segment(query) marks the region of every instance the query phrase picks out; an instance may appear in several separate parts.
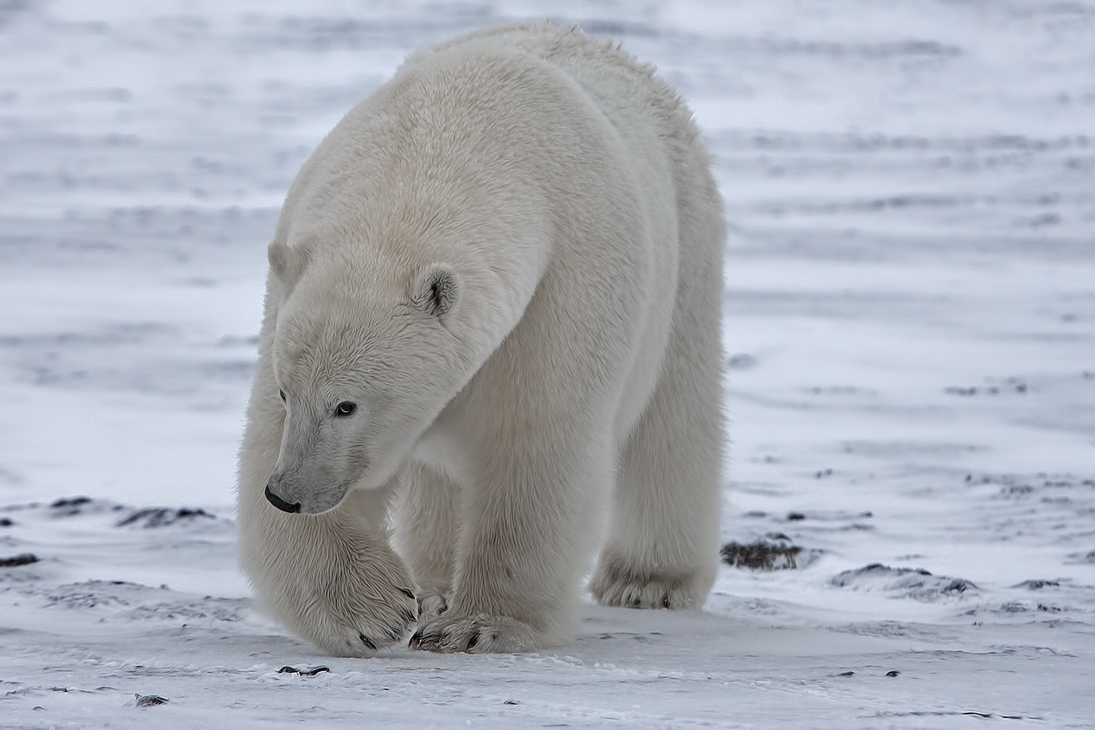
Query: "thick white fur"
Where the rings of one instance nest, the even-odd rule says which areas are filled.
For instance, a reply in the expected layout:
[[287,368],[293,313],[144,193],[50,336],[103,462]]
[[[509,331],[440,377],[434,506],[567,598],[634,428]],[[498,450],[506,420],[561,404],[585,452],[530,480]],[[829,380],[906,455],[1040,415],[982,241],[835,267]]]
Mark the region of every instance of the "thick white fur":
[[[564,643],[572,628],[580,580],[599,539],[602,547],[589,587],[597,601],[610,606],[699,608],[711,586],[716,566],[719,474],[723,450],[719,339],[723,230],[720,202],[691,116],[672,90],[632,57],[573,31],[534,23],[476,32],[411,56],[392,80],[347,115],[304,166],[289,193],[273,244],[258,367],[240,456],[239,511],[242,562],[262,602],[292,630],[332,654],[365,656],[403,639],[417,621],[412,647],[441,651],[523,651]],[[266,488],[301,514],[279,511],[263,496]],[[336,414],[339,402],[357,406],[349,417]],[[397,552],[390,546],[386,519],[391,516]]]

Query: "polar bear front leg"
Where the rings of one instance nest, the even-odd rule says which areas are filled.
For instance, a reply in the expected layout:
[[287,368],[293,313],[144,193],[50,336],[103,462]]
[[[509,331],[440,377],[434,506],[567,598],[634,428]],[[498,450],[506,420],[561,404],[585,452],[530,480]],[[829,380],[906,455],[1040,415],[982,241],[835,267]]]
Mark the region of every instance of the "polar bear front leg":
[[[512,434],[495,434],[487,439],[494,447],[482,449],[481,479],[466,487],[454,585],[446,613],[423,622],[410,641],[411,648],[442,652],[516,652],[531,651],[567,642],[576,614],[579,585],[597,532],[600,504],[611,482],[611,450],[597,438],[578,434],[582,429],[570,428],[568,433],[551,433],[538,424],[516,443]],[[525,430],[528,424],[504,423],[508,427]],[[561,422],[559,432],[574,424]]]
[[363,516],[377,508],[384,496],[376,492],[353,492],[334,511],[320,515],[286,515],[269,506],[270,513],[257,519],[263,526],[252,525],[245,527],[241,512],[241,549],[245,568],[263,605],[297,635],[309,640],[324,651],[337,656],[371,656],[381,647],[401,643],[417,618],[416,587],[404,563],[391,548],[383,531],[373,528]]
[[243,566],[263,606],[292,631],[330,654],[342,656],[372,656],[380,647],[402,643],[417,615],[416,587],[405,564],[390,547],[383,523],[393,486],[377,490],[351,492],[335,510],[319,515],[286,514],[271,505],[264,495],[265,485],[277,462],[284,413],[273,382],[268,355],[260,358],[241,454],[238,496],[240,558]]

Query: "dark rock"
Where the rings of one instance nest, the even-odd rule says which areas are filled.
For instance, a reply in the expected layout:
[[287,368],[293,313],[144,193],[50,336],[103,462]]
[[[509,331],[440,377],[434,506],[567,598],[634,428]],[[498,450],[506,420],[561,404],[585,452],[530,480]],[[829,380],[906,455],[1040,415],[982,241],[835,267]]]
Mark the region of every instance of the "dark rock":
[[0,559],[0,567],[16,567],[31,564],[39,561],[39,559],[34,555],[30,553],[25,553],[6,559]]

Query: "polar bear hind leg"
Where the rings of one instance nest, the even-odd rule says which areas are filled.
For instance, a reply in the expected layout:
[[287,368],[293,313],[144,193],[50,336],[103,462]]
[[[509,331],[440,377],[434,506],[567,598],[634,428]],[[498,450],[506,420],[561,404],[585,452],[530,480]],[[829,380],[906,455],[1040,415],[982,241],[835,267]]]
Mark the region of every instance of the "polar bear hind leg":
[[459,508],[459,486],[444,474],[424,464],[411,462],[404,468],[401,485],[393,513],[394,530],[393,543],[396,550],[408,563],[418,585],[419,621],[423,622],[446,611],[453,580],[457,534],[456,516]]
[[698,195],[681,200],[681,268],[672,329],[659,381],[649,404],[623,444],[608,533],[588,588],[601,605],[641,608],[701,608],[713,583],[717,562],[720,478],[725,443],[722,409],[720,318],[722,291],[721,251],[725,234],[717,192],[705,171],[693,178]]

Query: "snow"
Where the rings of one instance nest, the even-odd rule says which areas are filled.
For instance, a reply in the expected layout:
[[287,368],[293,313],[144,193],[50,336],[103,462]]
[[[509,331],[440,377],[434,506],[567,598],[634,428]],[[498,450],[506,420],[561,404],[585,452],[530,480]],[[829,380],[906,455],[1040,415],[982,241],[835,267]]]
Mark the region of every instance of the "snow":
[[[349,725],[496,726],[956,727],[1022,721],[1052,727],[1090,726],[1095,708],[1095,38],[1095,3],[715,0],[648,3],[502,0],[473,3],[297,1],[90,3],[73,0],[0,2],[0,561],[32,553],[38,562],[0,568],[0,727]],[[490,23],[547,15],[583,26],[652,62],[689,99],[712,151],[729,224],[724,334],[732,454],[726,472],[723,541],[801,546],[798,568],[759,572],[725,565],[702,613],[639,612],[585,605],[573,643],[529,656],[441,656],[398,649],[367,661],[323,657],[259,613],[236,566],[232,497],[235,457],[254,360],[268,241],[287,185],[312,148],[350,106],[380,84],[412,48]],[[139,706],[136,695],[164,697],[166,704]]]

